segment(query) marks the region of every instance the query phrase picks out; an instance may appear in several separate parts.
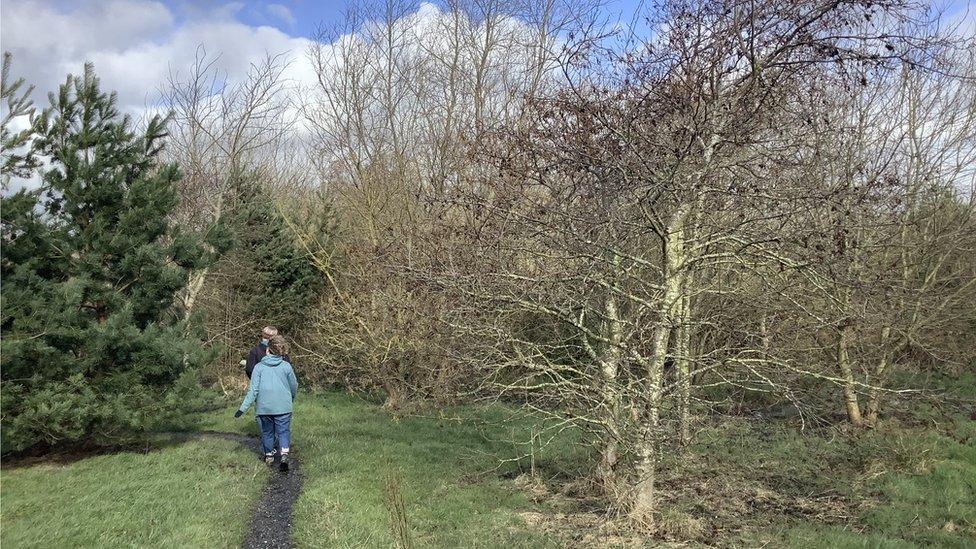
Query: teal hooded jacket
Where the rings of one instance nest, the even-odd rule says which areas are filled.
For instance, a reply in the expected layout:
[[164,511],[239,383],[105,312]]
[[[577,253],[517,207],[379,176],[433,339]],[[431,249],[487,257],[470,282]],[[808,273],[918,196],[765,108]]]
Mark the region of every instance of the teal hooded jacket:
[[248,391],[240,407],[241,412],[246,412],[256,401],[256,415],[275,415],[293,412],[293,401],[297,393],[298,383],[291,364],[278,355],[266,355],[255,367],[252,374]]

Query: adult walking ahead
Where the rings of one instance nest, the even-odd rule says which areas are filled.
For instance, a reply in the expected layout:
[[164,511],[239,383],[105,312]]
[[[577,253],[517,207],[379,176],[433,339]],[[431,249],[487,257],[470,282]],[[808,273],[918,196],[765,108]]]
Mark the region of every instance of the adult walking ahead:
[[275,439],[277,439],[281,449],[280,464],[281,471],[287,471],[289,464],[289,447],[291,435],[290,427],[293,409],[293,401],[297,393],[298,383],[291,364],[283,357],[287,356],[287,343],[281,335],[275,335],[270,338],[266,355],[255,367],[252,373],[248,391],[235,417],[239,417],[247,411],[252,404],[256,404],[256,413],[261,431],[261,442],[266,462],[270,464],[274,462],[275,454]]
[[[278,330],[272,326],[265,326],[261,332],[261,338],[258,344],[253,347],[245,359],[240,362],[244,368],[246,375],[250,380],[254,368],[267,354],[267,349],[271,338],[278,335]],[[287,354],[284,360],[291,362]]]

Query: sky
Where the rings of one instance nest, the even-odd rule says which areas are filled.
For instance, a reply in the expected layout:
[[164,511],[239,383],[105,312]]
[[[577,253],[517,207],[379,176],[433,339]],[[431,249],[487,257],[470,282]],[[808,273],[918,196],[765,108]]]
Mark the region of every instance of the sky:
[[[319,28],[340,22],[346,9],[346,0],[280,0],[276,2],[211,0],[3,0],[0,4],[0,47],[14,55],[13,75],[24,77],[37,88],[36,100],[39,106],[46,106],[45,93],[55,89],[68,73],[80,73],[86,60],[93,62],[105,88],[117,90],[122,109],[136,113],[144,110],[155,101],[169,71],[187,68],[201,44],[211,56],[220,54],[219,65],[231,80],[243,76],[251,63],[257,62],[267,53],[286,53],[294,60],[286,76],[298,82],[312,78],[311,69],[304,57],[304,52]],[[634,12],[653,0],[604,0],[603,13],[608,21],[629,24],[635,21]],[[950,13],[976,12],[976,0],[944,0],[938,5],[947,5]]]

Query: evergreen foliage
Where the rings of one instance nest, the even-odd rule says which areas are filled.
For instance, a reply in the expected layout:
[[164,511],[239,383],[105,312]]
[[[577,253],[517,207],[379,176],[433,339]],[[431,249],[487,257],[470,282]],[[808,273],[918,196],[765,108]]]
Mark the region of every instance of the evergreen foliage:
[[[29,142],[32,134],[36,110],[30,97],[34,86],[27,86],[23,78],[12,80],[10,76],[11,54],[4,51],[0,76],[0,103],[4,111],[0,119],[0,171],[2,171],[2,186],[5,191],[12,176],[27,177],[32,169],[38,165]],[[20,130],[12,130],[14,120],[25,116],[28,120],[27,127]]]
[[166,134],[164,118],[153,117],[141,132],[118,110],[115,95],[102,92],[90,64],[82,76],[68,77],[36,124],[33,144],[38,155],[49,160],[39,188],[22,190],[2,199],[2,302],[3,452],[81,441],[100,445],[130,438],[176,418],[197,389],[192,372],[205,356],[174,308],[175,297],[186,285],[189,269],[201,267],[208,259],[197,239],[170,225],[168,218],[178,201],[177,186],[180,175],[176,166],[158,161]]
[[[231,247],[215,265],[209,299],[214,306],[208,308],[210,320],[207,325],[221,333],[246,320],[253,328],[233,334],[227,343],[238,351],[251,343],[256,333],[254,328],[264,325],[273,325],[291,339],[297,337],[308,318],[307,314],[325,285],[321,273],[315,266],[309,254],[300,244],[281,213],[255,175],[238,176],[236,206],[221,223],[232,238]],[[218,304],[233,308],[226,315],[233,326],[220,326],[212,309]]]

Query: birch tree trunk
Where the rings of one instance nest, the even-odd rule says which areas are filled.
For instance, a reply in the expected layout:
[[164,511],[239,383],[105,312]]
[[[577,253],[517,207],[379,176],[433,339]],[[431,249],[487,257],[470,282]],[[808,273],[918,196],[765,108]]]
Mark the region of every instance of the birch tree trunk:
[[660,319],[654,329],[652,337],[653,352],[650,360],[646,361],[645,397],[646,407],[646,416],[637,450],[638,459],[634,501],[631,512],[632,519],[653,530],[654,526],[656,461],[659,448],[660,407],[662,394],[663,372],[671,332],[677,321],[682,297],[682,269],[684,261],[684,227],[687,215],[687,205],[682,205],[676,211],[668,228],[664,243],[665,265]]
[[606,416],[605,423],[607,432],[598,467],[598,475],[601,479],[605,493],[612,501],[616,501],[620,494],[616,468],[619,456],[620,425],[620,394],[618,388],[618,377],[620,368],[621,352],[622,327],[617,307],[617,300],[612,290],[606,299],[605,308],[604,336],[608,344],[601,363],[602,387],[602,398]]
[[200,292],[204,287],[209,271],[209,267],[207,267],[190,273],[189,280],[184,301],[184,319],[188,320],[193,312],[195,304]]
[[864,423],[861,415],[851,361],[850,362],[849,350],[851,334],[851,328],[848,324],[839,329],[837,351],[837,364],[844,381],[843,388],[843,392],[848,419],[850,423],[856,426],[860,426]]
[[679,440],[682,445],[687,445],[690,441],[690,405],[691,383],[690,336],[690,297],[686,291],[681,299],[679,322],[676,332],[676,342],[675,349],[679,389]]

